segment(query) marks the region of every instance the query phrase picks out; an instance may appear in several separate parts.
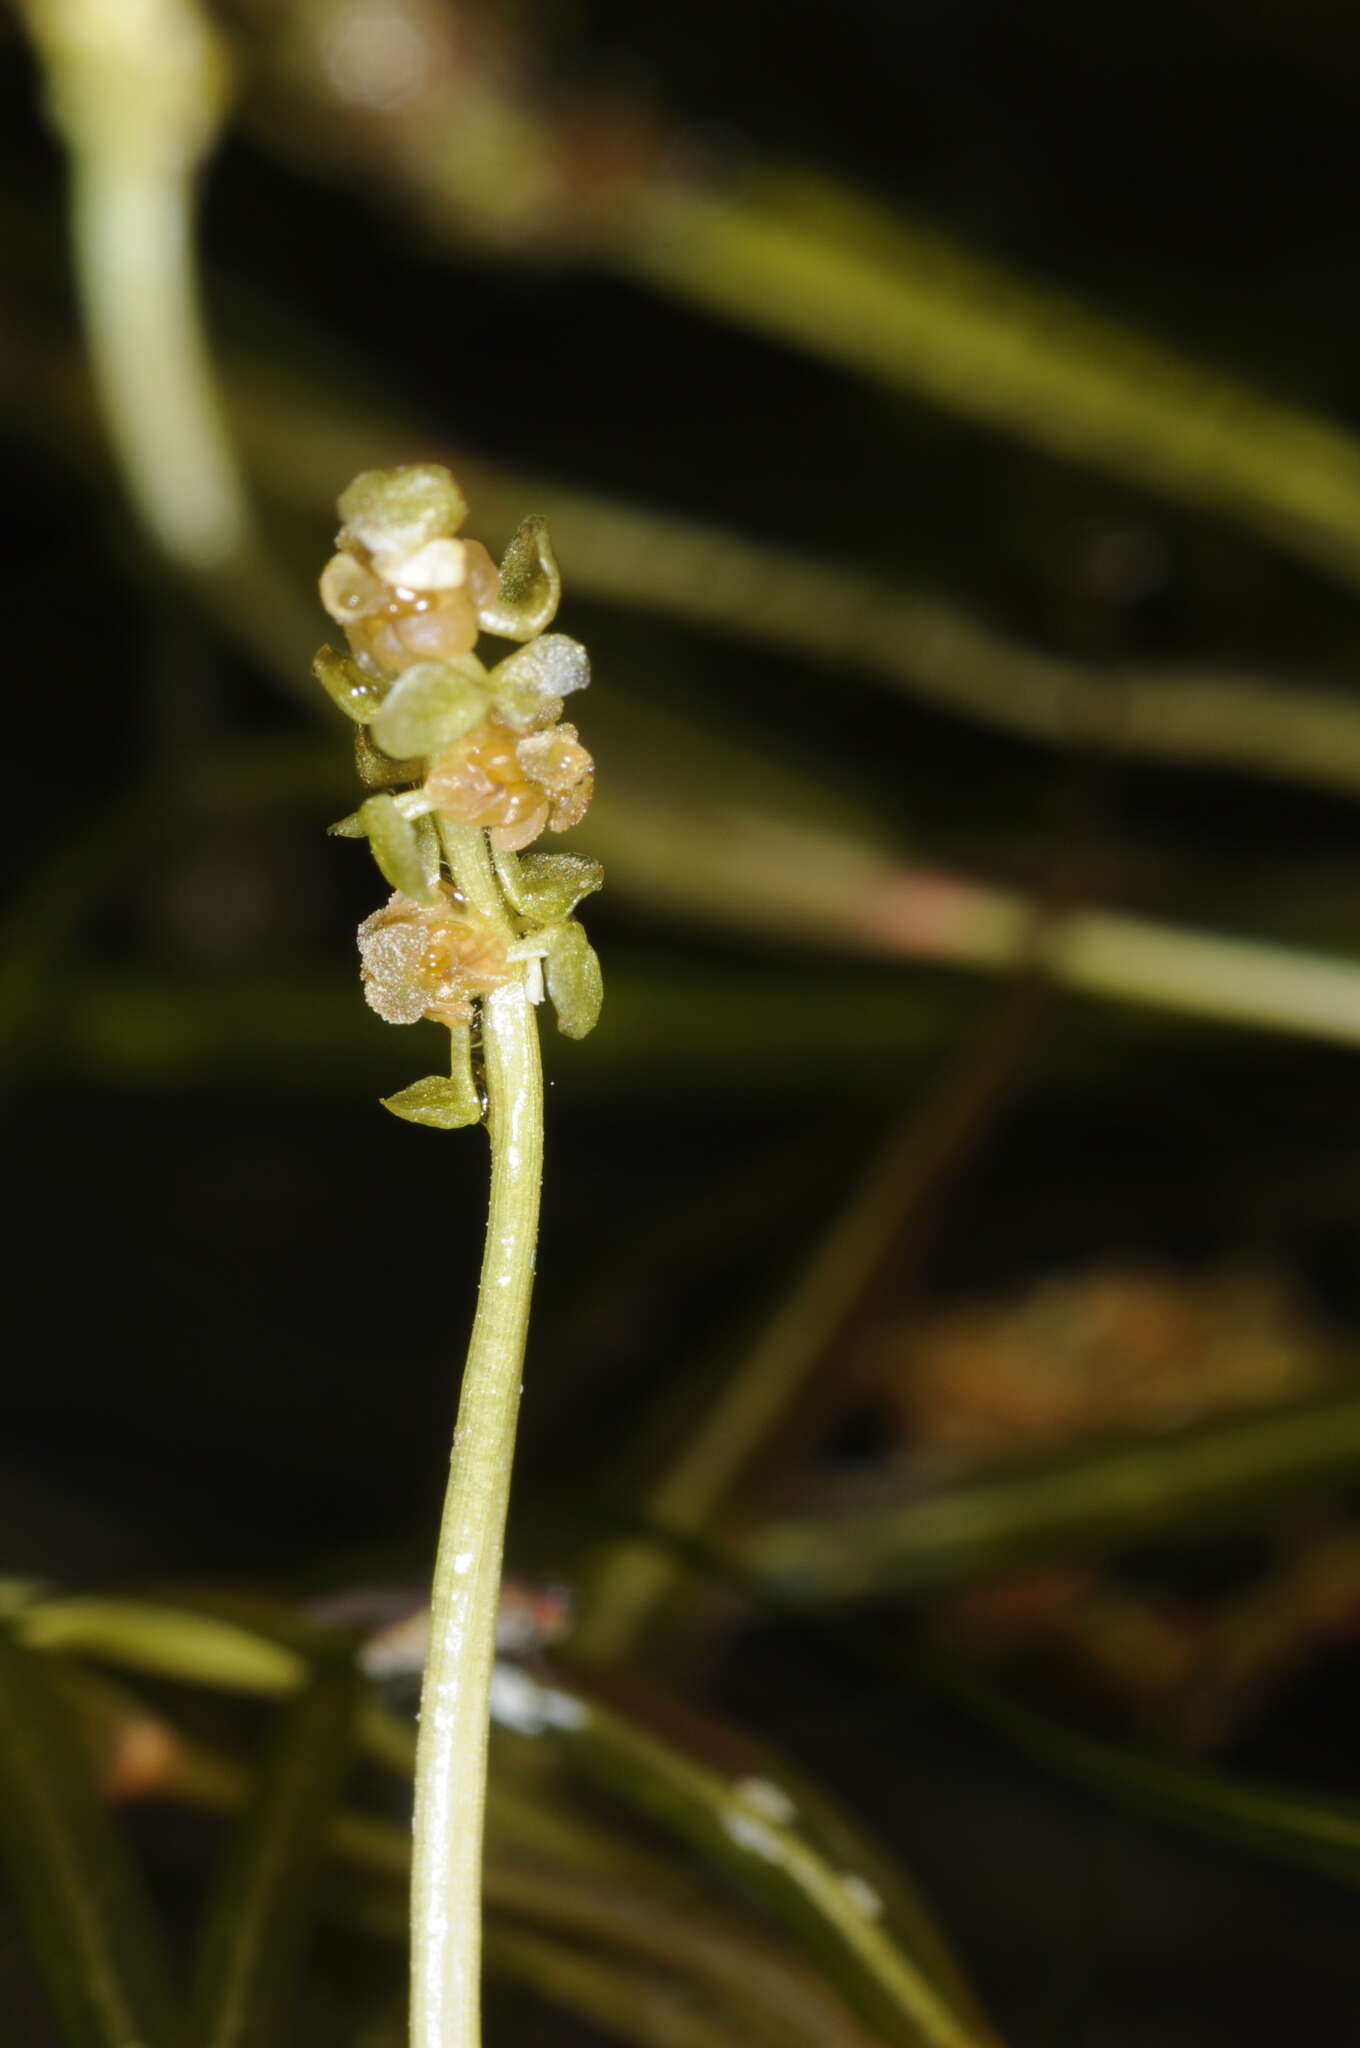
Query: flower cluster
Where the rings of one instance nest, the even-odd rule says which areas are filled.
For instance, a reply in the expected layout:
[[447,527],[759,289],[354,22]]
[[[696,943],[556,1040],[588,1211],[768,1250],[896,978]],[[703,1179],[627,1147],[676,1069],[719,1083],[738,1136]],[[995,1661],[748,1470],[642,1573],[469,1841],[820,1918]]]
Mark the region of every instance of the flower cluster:
[[365,995],[371,1007],[388,1022],[406,1024],[425,1018],[454,1027],[471,1023],[472,999],[505,984],[511,976],[504,939],[486,920],[475,917],[448,883],[439,883],[434,904],[419,904],[396,890],[385,906],[360,923],[358,936]]
[[323,606],[345,630],[352,654],[368,675],[389,680],[417,661],[455,658],[474,649],[482,626],[482,609],[494,605],[500,591],[499,573],[483,543],[455,537],[468,509],[452,475],[436,465],[422,465],[398,472],[365,472],[343,495],[338,506],[344,523],[320,583]]
[[[566,831],[584,816],[593,790],[593,764],[574,726],[560,722],[564,696],[589,681],[588,660],[576,641],[543,632],[554,614],[561,585],[541,521],[526,521],[499,571],[481,542],[457,536],[467,509],[453,477],[437,465],[360,475],[339,502],[344,525],[320,583],[323,604],[347,634],[350,661],[324,649],[317,672],[341,705],[369,729],[370,747],[362,765],[367,781],[410,779],[384,775],[384,762],[401,769],[416,755],[425,761],[424,789],[431,809],[453,822],[488,828],[497,851],[522,851],[546,830]],[[473,651],[483,630],[529,644],[488,671]]]
[[[361,474],[339,500],[343,526],[320,582],[323,605],[345,632],[348,653],[324,647],[313,662],[317,679],[354,723],[360,776],[373,794],[333,831],[366,839],[394,894],[359,927],[364,994],[388,1022],[437,1021],[454,1034],[453,1076],[419,1083],[387,1102],[400,1116],[441,1126],[473,1120],[481,1109],[471,1078],[469,1029],[477,1002],[518,977],[535,999],[546,989],[565,1033],[580,1037],[593,1026],[601,997],[598,963],[571,911],[600,881],[598,866],[578,856],[525,854],[545,831],[564,832],[585,816],[593,792],[594,767],[574,725],[563,721],[564,699],[589,682],[589,659],[579,642],[549,631],[560,597],[560,580],[543,520],[525,520],[498,567],[481,542],[460,535],[467,507],[453,476],[436,464]],[[446,866],[451,833],[486,831],[500,900],[474,911]],[[484,632],[519,644],[489,668],[476,651]]]

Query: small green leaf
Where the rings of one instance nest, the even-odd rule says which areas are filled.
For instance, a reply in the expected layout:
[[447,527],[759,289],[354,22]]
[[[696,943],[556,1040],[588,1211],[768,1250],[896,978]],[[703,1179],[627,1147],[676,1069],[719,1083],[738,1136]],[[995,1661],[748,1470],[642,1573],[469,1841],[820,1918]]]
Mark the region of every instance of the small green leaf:
[[360,726],[355,735],[355,761],[360,780],[369,788],[391,788],[420,782],[424,772],[423,762],[418,758],[400,759],[385,753],[374,741],[366,729]]
[[506,550],[500,569],[501,585],[498,602],[482,607],[480,617],[484,630],[500,636],[525,642],[543,631],[555,617],[561,593],[560,576],[544,518],[533,515],[522,523]]
[[447,1076],[429,1076],[412,1084],[392,1097],[382,1099],[383,1106],[403,1120],[445,1130],[467,1127],[482,1120],[483,1106],[472,1074],[470,1029],[463,1025],[451,1031],[451,1073]]
[[493,668],[489,679],[498,707],[515,725],[533,724],[546,714],[548,720],[559,716],[562,698],[589,685],[591,664],[585,647],[563,634],[543,634],[507,657]]
[[516,911],[531,923],[542,925],[555,924],[567,918],[580,901],[603,885],[603,868],[598,860],[572,853],[529,853],[518,856],[500,855],[495,860],[504,889]]
[[463,737],[486,717],[491,703],[484,668],[475,656],[468,655],[454,661],[416,663],[404,671],[390,691],[372,722],[375,741],[391,757],[427,756]]
[[385,685],[366,675],[353,659],[326,645],[313,657],[312,672],[336,705],[360,726],[367,725],[384,701]]
[[428,819],[410,820],[403,815],[392,796],[382,792],[367,799],[355,815],[361,833],[368,838],[379,871],[392,886],[419,904],[433,902],[439,867],[437,838]]
[[603,979],[599,960],[582,927],[572,920],[548,928],[542,935],[547,947],[544,962],[546,988],[555,1010],[559,1030],[569,1038],[580,1039],[588,1035],[598,1021],[603,999]]

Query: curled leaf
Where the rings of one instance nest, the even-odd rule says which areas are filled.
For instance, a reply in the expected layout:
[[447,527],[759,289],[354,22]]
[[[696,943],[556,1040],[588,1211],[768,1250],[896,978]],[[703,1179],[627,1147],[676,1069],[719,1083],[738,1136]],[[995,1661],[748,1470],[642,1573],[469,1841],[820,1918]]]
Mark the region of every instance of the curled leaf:
[[542,936],[545,943],[544,972],[547,992],[553,1004],[559,1030],[568,1038],[579,1039],[588,1035],[598,1021],[603,999],[603,979],[599,960],[581,925],[569,920],[545,929]]
[[580,901],[603,885],[603,868],[598,860],[572,853],[528,853],[518,857],[504,856],[497,859],[497,868],[505,891],[517,913],[536,924],[555,924],[567,918]]
[[360,726],[367,725],[383,703],[385,686],[366,674],[354,660],[327,645],[318,650],[312,665],[313,673],[336,705]]
[[459,740],[485,719],[491,702],[483,667],[474,655],[453,660],[418,662],[407,668],[390,690],[372,722],[374,740],[385,753],[396,758],[428,755]]
[[361,834],[367,837],[379,870],[394,889],[422,905],[433,903],[439,872],[439,847],[433,824],[427,817],[407,819],[389,794],[381,793],[367,799],[353,818]]
[[533,515],[522,523],[508,546],[501,565],[499,598],[480,607],[480,620],[486,632],[524,642],[544,631],[556,615],[561,591],[560,575],[544,518]]

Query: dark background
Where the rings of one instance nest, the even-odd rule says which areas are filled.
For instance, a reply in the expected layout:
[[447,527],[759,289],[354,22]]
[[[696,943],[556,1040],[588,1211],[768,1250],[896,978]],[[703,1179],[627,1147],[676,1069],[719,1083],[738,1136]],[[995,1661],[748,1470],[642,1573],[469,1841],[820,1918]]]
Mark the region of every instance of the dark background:
[[[90,1582],[187,1572],[303,1585],[377,1571],[419,1580],[432,1533],[478,1248],[485,1157],[476,1135],[433,1141],[384,1119],[374,1100],[415,1057],[376,1024],[335,1052],[257,1030],[243,1053],[138,1039],[119,1060],[83,1035],[80,1005],[125,973],[216,989],[264,970],[352,979],[352,926],[375,900],[358,851],[321,835],[350,801],[338,752],[335,800],[280,820],[196,815],[143,855],[109,798],[183,743],[305,725],[147,559],[108,477],[92,481],[54,431],[35,360],[65,376],[76,333],[62,246],[62,172],[18,35],[0,30],[6,324],[25,346],[5,362],[7,849],[12,903],[41,929],[40,879],[77,836],[109,877],[58,955],[27,975],[6,1061],[8,1359],[0,1392],[0,1525],[5,1570]],[[215,330],[303,354],[319,379],[386,381],[436,441],[931,581],[1026,639],[1078,654],[1248,665],[1349,680],[1357,641],[1356,602],[1254,543],[695,315],[584,261],[527,261],[440,246],[392,196],[271,147],[244,124],[213,162],[202,222]],[[1360,34],[1350,10],[1309,0],[1109,7],[860,0],[839,8],[689,2],[683,9],[579,7],[530,22],[558,90],[607,82],[701,157],[796,156],[1192,350],[1360,426]],[[612,1048],[551,1047],[551,1153],[517,1495],[529,1565],[611,1493],[659,1393],[772,1301],[887,1115],[924,1085],[940,1048],[865,1067],[837,1056],[835,964],[653,919],[604,895],[587,920],[605,961],[658,987],[758,968],[829,1018],[824,1063],[799,1087],[679,1050],[724,1019],[684,1014]],[[860,1802],[913,1862],[1016,2048],[1202,2048],[1354,2033],[1358,1986],[1351,1897],[1190,1841],[1023,1767],[944,1715],[844,1670],[795,1630],[762,1631],[730,1654],[711,1695]],[[934,1230],[924,1285],[944,1296],[999,1290],[1051,1269],[1140,1255],[1191,1274],[1233,1257],[1281,1268],[1338,1331],[1355,1319],[1360,1070],[1346,1053],[1205,1030],[1142,1035],[1112,1013],[1069,1005]],[[882,694],[831,698],[812,668],[572,602],[561,621],[618,673],[833,775],[929,850],[1002,880],[1063,858],[1145,912],[1268,930],[1272,890],[1305,889],[1339,948],[1356,932],[1355,825],[1346,806],[1225,778],[1126,771],[1001,740]],[[1334,1786],[1354,1779],[1355,1665],[1340,1664],[1247,1759]],[[966,1029],[992,999],[986,984],[921,974]],[[1098,571],[1113,538],[1141,566],[1113,594]],[[331,513],[321,502],[297,552],[322,561]]]

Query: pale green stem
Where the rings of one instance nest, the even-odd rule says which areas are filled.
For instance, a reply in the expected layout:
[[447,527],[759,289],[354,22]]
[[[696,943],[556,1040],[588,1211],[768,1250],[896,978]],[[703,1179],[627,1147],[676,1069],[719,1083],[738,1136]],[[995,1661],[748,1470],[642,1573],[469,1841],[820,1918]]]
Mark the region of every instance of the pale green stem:
[[89,347],[102,408],[131,495],[144,523],[166,553],[189,569],[204,570],[228,561],[244,542],[248,521],[242,483],[217,404],[197,298],[192,257],[192,183],[184,171],[134,162],[126,164],[92,153],[75,164],[72,194],[74,252]]
[[[543,1141],[543,1095],[535,1016],[523,982],[515,981],[482,1001],[482,1034],[491,1154],[490,1202],[476,1316],[466,1360],[433,1584],[431,1630],[417,1751],[412,1901],[411,2048],[476,2048],[480,2040],[481,1900],[490,1690],[505,1525],[535,1258]],[[484,836],[471,828],[441,828],[450,870],[474,908],[501,924],[506,919]]]
[[228,64],[222,42],[199,0],[23,0],[23,10],[46,69],[50,112],[70,151],[73,251],[90,353],[105,416],[134,502],[150,533],[173,560],[191,570],[218,569],[240,551],[249,527],[245,494],[219,406],[199,309],[193,246],[193,209],[197,169],[219,133],[227,99]]

